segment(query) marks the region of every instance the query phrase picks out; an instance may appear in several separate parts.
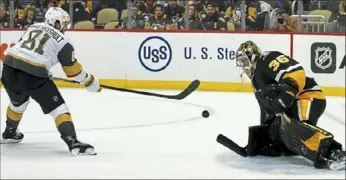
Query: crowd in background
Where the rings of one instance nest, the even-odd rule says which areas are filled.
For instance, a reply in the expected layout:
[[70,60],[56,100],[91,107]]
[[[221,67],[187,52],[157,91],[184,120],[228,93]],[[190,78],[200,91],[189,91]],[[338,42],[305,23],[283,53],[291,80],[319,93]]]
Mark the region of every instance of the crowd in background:
[[[298,26],[298,16],[297,18],[298,7],[295,0],[245,0],[245,17],[242,16],[242,0],[133,0],[75,0],[71,3],[67,0],[0,0],[0,28],[26,28],[30,25],[36,22],[42,22],[44,19],[44,15],[48,8],[57,6],[61,7],[70,13],[73,12],[72,18],[73,28],[96,29],[100,28],[113,29],[183,29],[206,30],[226,30],[231,31],[244,29],[255,31],[270,30],[293,31],[316,31],[312,28],[301,29],[303,28]],[[346,0],[301,0],[303,6],[302,9],[303,15],[323,15],[324,26],[318,30],[320,32],[345,32],[345,21]],[[321,18],[303,17],[299,22],[312,25]],[[13,14],[14,20],[10,22],[10,5],[9,1],[14,1],[14,7]],[[69,7],[73,4],[72,8]]]

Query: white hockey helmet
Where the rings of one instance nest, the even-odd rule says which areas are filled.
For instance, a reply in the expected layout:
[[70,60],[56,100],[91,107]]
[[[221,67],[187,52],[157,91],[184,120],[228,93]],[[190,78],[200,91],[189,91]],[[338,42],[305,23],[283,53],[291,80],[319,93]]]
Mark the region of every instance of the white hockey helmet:
[[70,17],[68,13],[61,8],[59,7],[52,7],[48,9],[45,15],[45,23],[46,23],[56,28],[55,26],[56,22],[59,22],[60,24],[60,29],[57,30],[62,31],[66,29],[70,28]]

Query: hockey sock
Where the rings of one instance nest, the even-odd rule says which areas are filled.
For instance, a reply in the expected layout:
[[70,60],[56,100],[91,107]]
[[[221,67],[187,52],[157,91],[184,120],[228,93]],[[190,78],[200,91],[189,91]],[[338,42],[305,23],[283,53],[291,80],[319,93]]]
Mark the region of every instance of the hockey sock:
[[67,113],[66,114],[62,114],[58,116],[55,120],[56,126],[61,135],[62,136],[66,137],[67,136],[76,136],[76,133],[74,125],[72,121],[71,115]]
[[7,109],[7,122],[6,120],[7,125],[11,127],[12,128],[17,129],[19,125],[21,118],[22,120],[23,113],[18,113],[14,111],[9,107]]

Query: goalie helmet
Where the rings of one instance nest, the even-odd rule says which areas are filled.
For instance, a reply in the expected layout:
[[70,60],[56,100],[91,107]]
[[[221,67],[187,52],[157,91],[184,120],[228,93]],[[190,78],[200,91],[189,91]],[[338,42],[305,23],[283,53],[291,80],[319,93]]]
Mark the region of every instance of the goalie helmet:
[[[61,8],[59,7],[52,7],[48,9],[45,15],[45,23],[46,23],[54,27],[59,30],[59,31],[64,32],[65,30],[70,28],[70,17],[68,13]],[[57,26],[56,22],[60,24]]]
[[255,71],[256,66],[256,62],[259,57],[260,57],[261,53],[260,49],[254,42],[250,41],[246,41],[240,45],[237,51],[236,60],[236,66],[240,68],[242,70],[241,73],[241,77],[244,73],[251,79],[252,79]]

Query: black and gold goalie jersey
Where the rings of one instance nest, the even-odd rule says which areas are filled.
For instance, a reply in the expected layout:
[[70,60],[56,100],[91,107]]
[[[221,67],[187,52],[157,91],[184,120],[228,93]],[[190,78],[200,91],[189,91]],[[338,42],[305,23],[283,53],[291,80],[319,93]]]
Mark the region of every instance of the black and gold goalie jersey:
[[289,80],[294,83],[298,91],[295,95],[296,97],[305,94],[305,92],[317,91],[321,91],[318,85],[313,78],[307,77],[305,72],[303,68],[300,63],[286,55],[280,52],[276,51],[268,51],[263,53],[257,61],[253,79],[252,80],[253,87],[257,90],[261,89],[265,89],[268,85],[273,84],[277,84],[284,80]]

